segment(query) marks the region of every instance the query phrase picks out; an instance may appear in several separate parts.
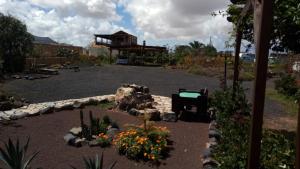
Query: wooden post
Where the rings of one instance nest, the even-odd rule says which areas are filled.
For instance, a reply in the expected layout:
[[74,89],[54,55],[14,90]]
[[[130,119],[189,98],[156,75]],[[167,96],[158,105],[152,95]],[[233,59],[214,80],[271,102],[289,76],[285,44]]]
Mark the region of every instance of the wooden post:
[[296,135],[297,133],[296,144],[296,169],[300,169],[300,101],[297,102],[299,102],[298,117],[297,127],[297,131]]
[[110,50],[109,61],[110,65],[112,61],[112,49],[110,47],[109,51]]
[[225,56],[224,61],[224,90],[226,90],[227,86],[227,54],[225,51],[225,55],[224,58]]
[[263,116],[265,96],[265,92],[267,73],[268,61],[268,57],[271,27],[273,18],[272,15],[272,6],[273,0],[255,0],[253,5],[254,9],[254,35],[256,50],[257,61],[256,62],[256,73],[254,86],[253,109],[252,117],[251,121],[251,125],[250,144],[248,158],[248,169],[260,169],[260,156],[261,146],[262,132]]
[[238,81],[239,73],[239,56],[241,44],[242,36],[242,32],[240,27],[238,24],[237,28],[236,39],[235,49],[235,53],[234,70],[233,87],[234,91],[232,92],[235,93],[235,88]]

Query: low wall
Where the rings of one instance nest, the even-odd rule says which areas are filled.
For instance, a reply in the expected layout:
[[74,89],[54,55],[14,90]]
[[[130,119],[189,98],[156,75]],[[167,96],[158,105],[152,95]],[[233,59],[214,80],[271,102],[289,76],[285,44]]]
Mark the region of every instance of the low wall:
[[58,64],[62,64],[68,62],[72,61],[71,60],[71,58],[59,57],[44,57],[42,58],[26,58],[26,63],[25,68],[29,68],[32,66],[30,65],[37,64],[44,64],[49,65]]

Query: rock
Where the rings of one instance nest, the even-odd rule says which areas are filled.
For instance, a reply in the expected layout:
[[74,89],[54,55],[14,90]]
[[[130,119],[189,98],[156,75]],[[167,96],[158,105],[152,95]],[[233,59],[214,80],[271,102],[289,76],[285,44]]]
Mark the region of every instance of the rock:
[[88,144],[90,147],[100,146],[100,143],[96,140],[91,140],[93,141],[89,141]]
[[204,158],[202,164],[203,162],[203,169],[217,169],[218,167],[218,165],[220,165],[216,160],[210,157],[206,158]]
[[137,104],[136,108],[139,109],[152,108],[152,102],[147,102],[145,103]]
[[133,108],[139,109],[139,110],[147,108],[152,108],[152,104],[153,100],[152,96],[149,93],[149,91],[147,91],[147,87],[135,85],[135,84],[130,85],[126,84],[119,88],[118,89],[115,96],[115,101],[117,105],[118,108],[122,110],[128,111]]
[[131,109],[127,112],[131,115],[136,116],[140,114],[140,113],[137,109],[133,108]]
[[42,114],[49,113],[53,111],[54,109],[55,103],[53,102],[45,102],[47,103],[42,103],[41,106],[45,106],[39,110],[39,113]]
[[159,121],[160,119],[160,112],[156,109],[145,109],[145,113],[147,113],[150,117],[150,119],[148,120],[155,121]]
[[217,142],[210,142],[206,143],[206,148],[210,148],[213,149],[216,145],[217,147]]
[[73,103],[75,102],[68,100],[64,100],[66,101],[60,101],[56,102],[55,106],[54,107],[55,111],[68,110],[69,110],[73,109]]
[[64,141],[65,139],[66,143],[70,144],[70,145],[75,142],[76,136],[72,135],[74,134],[69,133],[64,136]]
[[16,110],[15,113],[10,116],[10,119],[13,120],[20,119],[25,117],[28,116],[28,113]]
[[73,106],[75,109],[78,108],[82,108],[83,106],[83,104],[82,103],[78,101],[74,101]]
[[12,75],[12,78],[19,79],[23,78],[19,75]]
[[9,116],[13,115],[15,113],[16,109],[11,109],[13,110],[8,110],[3,112]]
[[210,139],[209,137],[209,142],[217,142],[217,139],[215,137],[211,137]]
[[13,109],[14,108],[18,108],[23,106],[24,105],[22,101],[17,101],[15,100],[12,104]]
[[88,144],[88,141],[84,138],[76,138],[75,143],[80,143],[82,147],[83,146],[84,146]]
[[80,147],[84,144],[85,140],[84,139],[76,138],[72,144],[71,145],[76,147]]
[[[81,98],[83,99],[79,99],[75,101],[73,107],[75,108],[79,108],[83,107],[87,105],[89,105],[90,99],[91,98]],[[75,105],[77,102],[78,105],[77,106]]]
[[0,120],[10,120],[10,116],[3,112],[0,112]]
[[150,91],[148,87],[144,86],[143,87],[143,93],[149,93]]
[[212,156],[212,150],[209,148],[208,148],[204,150],[202,154],[202,158],[204,159],[208,158]]
[[82,131],[82,128],[80,127],[73,127],[69,132],[74,135],[77,136],[79,136]]
[[221,136],[219,132],[216,130],[209,130],[209,138],[215,137],[218,141],[219,140]]
[[172,122],[176,122],[177,120],[177,116],[175,112],[166,112],[168,113],[163,113],[162,118],[163,121]]
[[212,121],[209,125],[209,130],[216,130],[216,125],[215,121]]
[[131,96],[134,91],[134,88],[126,87],[120,87],[122,88],[118,88],[116,93],[115,98],[116,103],[119,103],[124,97],[128,97]]
[[13,106],[12,102],[8,101],[3,101],[1,102],[0,103],[0,110],[3,111],[9,110],[13,108]]

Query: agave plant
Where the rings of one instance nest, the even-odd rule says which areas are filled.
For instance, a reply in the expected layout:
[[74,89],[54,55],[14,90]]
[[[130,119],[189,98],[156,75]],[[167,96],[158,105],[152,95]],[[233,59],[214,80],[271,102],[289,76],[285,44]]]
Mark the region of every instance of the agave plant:
[[29,167],[29,165],[33,159],[37,156],[38,152],[34,152],[27,160],[25,156],[28,148],[29,140],[30,140],[28,137],[26,144],[21,146],[18,138],[16,142],[15,145],[9,137],[8,143],[5,143],[5,149],[4,149],[0,147],[0,161],[4,162],[4,163],[8,168],[9,169],[28,169]]
[[[103,169],[103,152],[101,155],[101,159],[100,161],[98,155],[96,155],[95,159],[87,158],[89,159],[83,158],[85,165],[85,169]],[[107,169],[111,169],[115,166],[116,162],[116,161],[110,165]],[[75,167],[71,166],[73,169],[77,169]]]

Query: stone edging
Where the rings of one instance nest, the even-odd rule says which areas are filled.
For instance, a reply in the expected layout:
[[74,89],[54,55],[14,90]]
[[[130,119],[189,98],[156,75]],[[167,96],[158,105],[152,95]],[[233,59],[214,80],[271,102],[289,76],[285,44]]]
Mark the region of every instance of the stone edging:
[[220,165],[218,161],[215,160],[212,156],[213,150],[216,145],[217,147],[218,141],[219,141],[221,136],[218,130],[217,129],[217,123],[215,120],[215,110],[212,108],[211,107],[208,111],[212,120],[209,125],[209,130],[208,134],[209,140],[206,144],[206,148],[202,154],[202,157],[203,169],[217,169],[219,165]]
[[58,101],[50,102],[45,102],[41,103],[31,104],[27,106],[24,106],[20,108],[0,112],[0,121],[3,120],[15,120],[30,116],[38,115],[52,112],[56,112],[69,109],[78,108],[82,107],[82,106],[95,104],[100,103],[104,101],[114,101],[115,97],[114,95],[102,95],[104,96],[99,96],[89,97],[78,99],[71,99]]
[[[87,105],[91,105],[100,103],[106,101],[114,101],[115,99],[115,95],[113,94],[109,94],[111,95],[106,95],[89,97],[77,99],[71,99],[51,102],[47,102],[32,104],[19,108],[6,111],[0,111],[0,121],[3,120],[15,120],[20,119],[25,117],[39,115],[52,112],[58,112],[63,110],[67,110],[76,108],[80,108]],[[171,111],[171,98],[163,96],[153,95],[152,96],[154,100],[154,104],[153,107],[158,110],[161,114],[162,120],[168,121],[168,118],[172,118],[176,114],[175,113]]]

